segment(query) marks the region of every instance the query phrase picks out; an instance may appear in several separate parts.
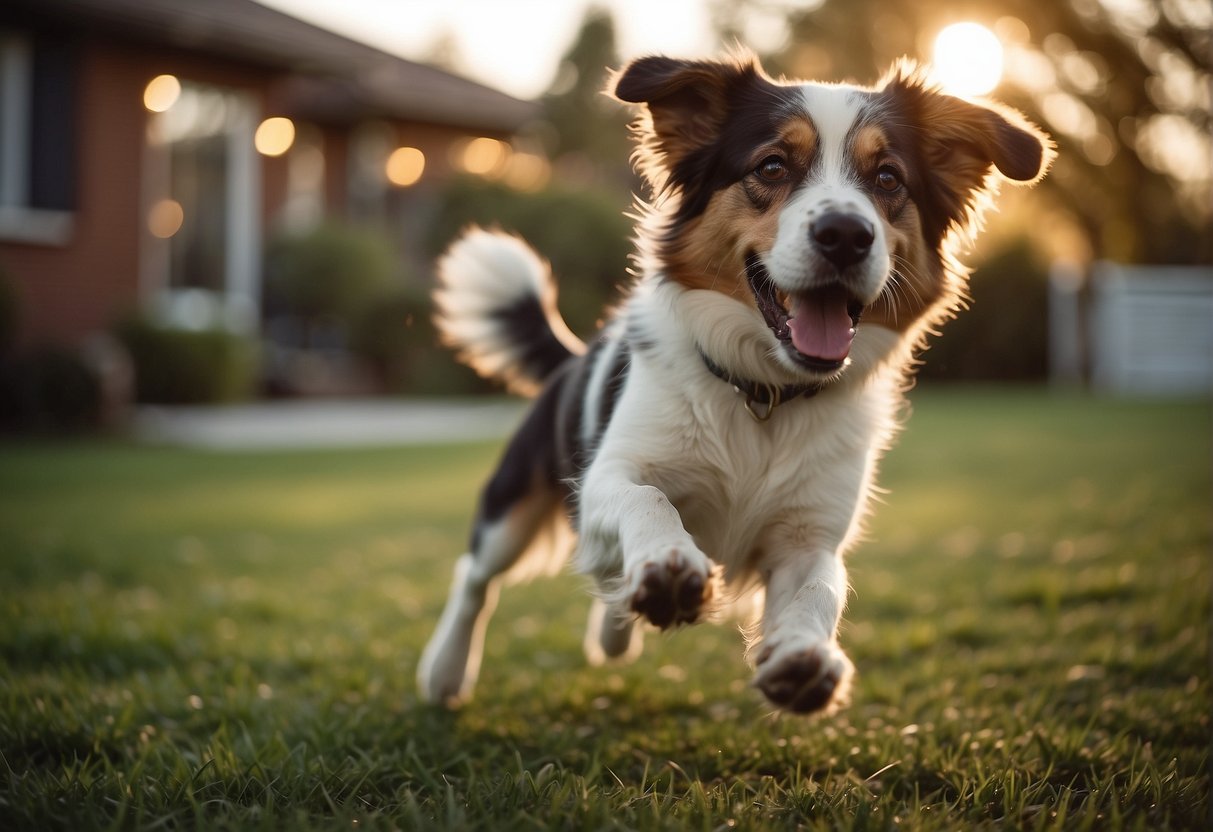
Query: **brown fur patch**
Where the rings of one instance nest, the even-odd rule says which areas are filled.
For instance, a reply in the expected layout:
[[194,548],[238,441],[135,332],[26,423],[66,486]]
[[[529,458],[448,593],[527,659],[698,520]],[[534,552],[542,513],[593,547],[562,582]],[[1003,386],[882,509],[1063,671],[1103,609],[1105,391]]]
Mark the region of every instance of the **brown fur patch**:
[[[752,305],[754,299],[746,284],[745,259],[749,252],[768,252],[775,243],[780,211],[793,192],[797,176],[789,175],[788,181],[775,185],[757,185],[765,194],[759,205],[747,191],[745,183],[739,182],[714,194],[704,212],[690,223],[667,248],[668,276],[688,288],[714,290]],[[808,170],[817,147],[818,133],[809,120],[798,117],[789,119],[772,143],[755,148],[750,161],[756,167],[771,154],[784,157],[792,171]]]
[[784,129],[780,132],[779,141],[789,154],[793,165],[804,169],[808,169],[818,144],[818,134],[813,124],[805,118],[793,118],[788,121]]
[[747,303],[753,303],[752,295],[745,284],[745,258],[748,251],[768,251],[774,243],[779,213],[775,206],[764,212],[756,210],[740,183],[715,193],[704,213],[686,227],[667,251],[668,276],[689,289],[707,289],[717,291]]
[[947,277],[937,253],[929,249],[923,242],[917,208],[911,201],[905,207],[895,222],[891,223],[886,219],[884,229],[892,263],[892,272],[881,295],[863,314],[863,323],[880,325],[898,332],[906,332],[935,306],[944,297],[947,286]]
[[879,157],[888,145],[888,138],[884,130],[877,125],[868,124],[862,127],[857,132],[851,148],[851,154],[857,162],[857,169],[862,170],[874,169],[879,163]]

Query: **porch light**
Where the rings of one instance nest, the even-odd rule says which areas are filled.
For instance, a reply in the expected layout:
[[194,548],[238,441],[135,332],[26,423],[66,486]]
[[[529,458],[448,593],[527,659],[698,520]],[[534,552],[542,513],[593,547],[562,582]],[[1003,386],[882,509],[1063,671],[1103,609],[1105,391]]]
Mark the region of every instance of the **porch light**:
[[505,167],[503,178],[504,182],[513,189],[524,192],[534,192],[543,188],[550,181],[551,169],[549,162],[542,156],[536,154],[524,152],[517,152],[510,157]]
[[258,152],[266,156],[276,157],[286,153],[291,147],[295,138],[295,126],[290,119],[283,117],[270,117],[261,122],[254,135],[254,145]]
[[389,181],[394,185],[400,187],[408,187],[418,182],[424,171],[426,161],[424,153],[416,147],[398,147],[389,156],[386,165],[386,174]]
[[170,109],[177,101],[181,93],[181,85],[179,80],[175,75],[165,74],[154,77],[146,86],[143,95],[144,108],[152,112],[161,113]]
[[471,140],[464,148],[460,162],[465,171],[472,174],[487,176],[499,171],[506,161],[510,151],[509,145],[502,141],[487,137],[482,137]]
[[151,208],[148,215],[148,229],[152,235],[160,239],[167,239],[173,237],[180,229],[184,220],[184,213],[181,204],[175,200],[167,198],[157,201]]

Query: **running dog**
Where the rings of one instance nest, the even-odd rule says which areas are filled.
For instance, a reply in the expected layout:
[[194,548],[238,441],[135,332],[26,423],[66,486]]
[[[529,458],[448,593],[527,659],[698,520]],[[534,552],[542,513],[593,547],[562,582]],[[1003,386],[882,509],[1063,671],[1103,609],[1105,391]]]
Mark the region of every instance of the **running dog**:
[[575,531],[574,563],[596,586],[585,647],[591,662],[635,656],[641,648],[641,621],[664,629],[692,623],[746,598],[759,601],[748,655],[755,668],[754,684],[777,708],[804,714],[843,702],[854,669],[836,637],[848,590],[843,556],[854,546],[871,499],[877,462],[898,429],[904,393],[925,335],[959,309],[968,275],[955,256],[973,237],[1000,182],[1035,183],[1055,155],[1050,138],[1009,108],[946,95],[911,61],[898,62],[875,88],[772,80],[749,55],[715,61],[645,57],[631,63],[612,79],[616,98],[638,106],[634,162],[653,194],[640,208],[635,282],[588,347],[571,333],[556,310],[556,287],[546,264],[516,237],[473,228],[439,260],[436,321],[444,341],[478,372],[537,398],[481,495],[468,552],[458,560],[447,606],[419,663],[418,684],[424,700],[455,706],[473,693],[485,631],[503,576],[556,570],[567,558]]

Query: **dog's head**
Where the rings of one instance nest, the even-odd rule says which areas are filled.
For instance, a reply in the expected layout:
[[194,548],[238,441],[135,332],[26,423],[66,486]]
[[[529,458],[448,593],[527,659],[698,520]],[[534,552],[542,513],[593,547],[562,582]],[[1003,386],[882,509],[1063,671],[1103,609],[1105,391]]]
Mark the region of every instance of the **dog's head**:
[[728,61],[685,61],[651,56],[631,63],[614,79],[616,97],[645,106],[637,123],[637,166],[664,205],[655,252],[665,277],[686,287],[725,294],[752,308],[758,347],[774,359],[785,377],[830,378],[848,364],[859,320],[915,336],[957,302],[964,274],[952,261],[952,247],[976,229],[981,210],[1002,179],[1029,184],[1042,177],[1054,153],[1047,137],[1015,113],[991,104],[970,102],[941,93],[912,63],[901,61],[876,88],[773,81],[750,56]]

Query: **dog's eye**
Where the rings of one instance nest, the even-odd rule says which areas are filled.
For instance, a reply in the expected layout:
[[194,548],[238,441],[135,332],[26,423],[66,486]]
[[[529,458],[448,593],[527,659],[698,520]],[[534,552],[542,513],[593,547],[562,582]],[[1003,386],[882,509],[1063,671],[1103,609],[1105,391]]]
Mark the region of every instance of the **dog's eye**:
[[877,187],[886,192],[896,192],[902,185],[901,179],[896,169],[888,165],[884,165],[877,171],[875,181]]
[[769,156],[760,163],[755,172],[759,177],[765,181],[773,183],[782,181],[787,177],[789,172],[784,160],[777,156]]

